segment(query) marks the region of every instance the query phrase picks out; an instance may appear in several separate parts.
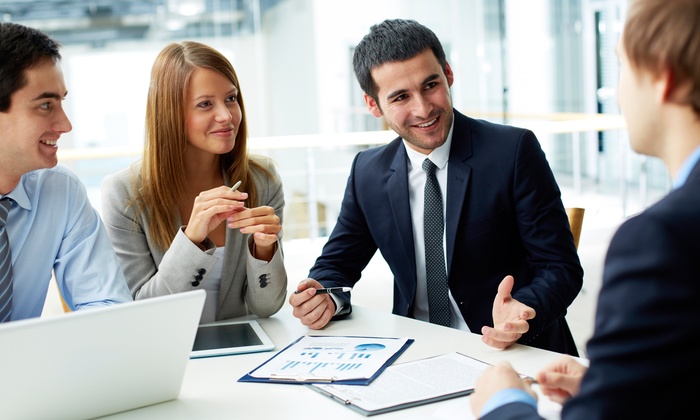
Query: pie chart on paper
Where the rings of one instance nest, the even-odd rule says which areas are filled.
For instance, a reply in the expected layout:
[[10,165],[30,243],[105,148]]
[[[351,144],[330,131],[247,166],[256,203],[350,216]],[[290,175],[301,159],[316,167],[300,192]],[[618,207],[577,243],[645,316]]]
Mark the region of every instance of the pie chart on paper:
[[387,347],[385,345],[377,343],[363,343],[365,344],[360,344],[356,345],[354,350],[357,351],[374,351],[383,350]]

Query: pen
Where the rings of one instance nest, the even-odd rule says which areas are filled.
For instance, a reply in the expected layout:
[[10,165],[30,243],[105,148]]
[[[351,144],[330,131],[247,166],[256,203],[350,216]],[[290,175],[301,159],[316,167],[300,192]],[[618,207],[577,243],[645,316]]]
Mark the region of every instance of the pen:
[[526,381],[529,385],[539,385],[538,381],[535,378],[527,376],[523,376],[522,379]]
[[240,186],[242,182],[243,181],[239,180],[231,187],[230,191],[233,192],[237,190]]
[[[350,287],[331,287],[329,288],[322,288],[316,289],[316,294],[331,294],[345,292],[349,292],[353,289]],[[297,294],[302,292],[303,291],[297,290],[293,293]]]

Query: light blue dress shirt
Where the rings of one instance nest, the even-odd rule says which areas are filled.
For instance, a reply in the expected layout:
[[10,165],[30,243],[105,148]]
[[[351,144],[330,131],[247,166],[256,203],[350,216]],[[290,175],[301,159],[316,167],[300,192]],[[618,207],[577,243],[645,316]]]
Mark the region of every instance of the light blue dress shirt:
[[700,159],[700,147],[696,147],[693,151],[681,166],[673,181],[673,189],[677,188],[683,185],[686,181],[692,170]]
[[13,295],[12,320],[39,317],[42,312],[53,270],[61,293],[69,307],[74,310],[92,306],[100,306],[133,300],[109,238],[98,214],[89,202],[85,188],[76,175],[60,165],[53,168],[34,171],[25,174],[13,191],[6,195],[13,200],[8,216],[7,229],[12,254],[13,276]]
[[484,405],[479,416],[482,417],[494,410],[504,405],[517,402],[527,403],[537,409],[537,401],[529,394],[523,390],[518,388],[508,388],[495,393]]

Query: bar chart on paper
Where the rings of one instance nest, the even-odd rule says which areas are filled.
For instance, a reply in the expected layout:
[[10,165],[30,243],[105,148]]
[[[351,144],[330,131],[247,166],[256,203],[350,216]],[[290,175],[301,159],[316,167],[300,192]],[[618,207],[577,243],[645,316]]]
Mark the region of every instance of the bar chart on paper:
[[267,363],[256,370],[252,375],[256,377],[278,377],[297,378],[304,380],[319,378],[327,378],[332,381],[359,378],[371,378],[389,360],[407,344],[408,338],[355,337],[335,336],[305,336],[285,349]]
[[331,349],[314,349],[311,351],[304,351],[300,354],[300,358],[306,358],[311,359],[306,361],[300,360],[290,360],[287,364],[282,367],[282,372],[299,368],[310,373],[317,373],[316,370],[331,371],[344,371],[361,369],[366,361],[372,357],[371,350],[381,350],[386,348],[383,344],[371,343],[367,343],[369,344],[356,346],[355,351],[349,352],[343,350]]

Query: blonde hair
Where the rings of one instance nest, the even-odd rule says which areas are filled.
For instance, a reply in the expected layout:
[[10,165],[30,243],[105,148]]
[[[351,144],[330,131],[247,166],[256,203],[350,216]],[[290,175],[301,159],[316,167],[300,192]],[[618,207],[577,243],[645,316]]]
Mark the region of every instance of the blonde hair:
[[187,180],[184,173],[184,156],[188,140],[186,134],[186,115],[185,104],[191,76],[196,68],[205,68],[213,70],[227,77],[238,90],[238,102],[242,115],[233,150],[220,156],[221,164],[229,180],[242,180],[240,189],[248,193],[247,206],[256,207],[258,196],[251,168],[259,169],[265,176],[272,176],[265,168],[249,158],[247,147],[247,129],[243,96],[236,73],[229,60],[216,50],[201,43],[186,41],[168,45],[158,55],[153,65],[147,100],[145,141],[141,172],[142,187],[138,188],[138,180],[134,179],[137,209],[144,213],[149,223],[149,232],[156,245],[164,250],[169,247],[177,231],[178,204],[182,193],[187,190]]
[[691,90],[685,102],[691,105],[696,115],[700,116],[700,45],[700,30],[698,24],[700,20],[700,0],[633,0],[630,4],[622,40],[625,51],[632,65],[656,74],[668,66],[673,74],[675,86],[685,83],[691,83]]

